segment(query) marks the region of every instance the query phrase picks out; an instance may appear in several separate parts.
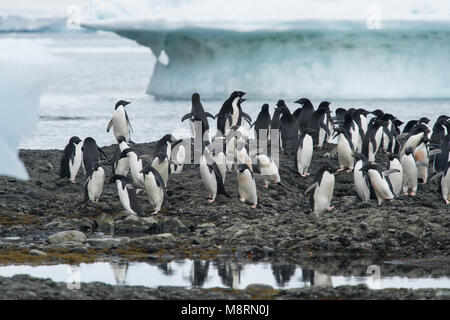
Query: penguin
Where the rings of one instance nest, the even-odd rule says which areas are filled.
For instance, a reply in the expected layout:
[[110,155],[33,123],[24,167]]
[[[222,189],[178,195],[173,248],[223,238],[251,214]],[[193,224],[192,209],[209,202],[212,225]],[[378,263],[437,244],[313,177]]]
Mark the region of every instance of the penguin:
[[362,137],[363,133],[361,129],[355,121],[354,122],[353,115],[354,109],[349,109],[345,115],[344,118],[344,122],[342,126],[348,133],[353,145],[353,150],[356,152],[361,152],[362,146]]
[[152,214],[157,214],[161,210],[163,203],[168,208],[168,198],[165,186],[163,181],[158,171],[150,165],[148,165],[143,169],[139,173],[143,175],[144,185],[145,190],[148,196],[149,201],[154,211]]
[[171,158],[171,154],[172,144],[173,143],[178,141],[178,139],[171,134],[165,134],[161,139],[157,141],[154,151],[154,154],[157,154],[161,152],[167,155],[168,160],[169,159]]
[[415,126],[406,136],[403,143],[399,153],[400,158],[404,155],[406,148],[410,147],[414,150],[419,144],[421,140],[424,136],[427,136],[430,130],[428,126],[425,124],[420,123]]
[[189,122],[193,137],[196,138],[195,133],[195,122],[199,120],[202,124],[202,138],[208,140],[209,140],[209,128],[208,117],[214,119],[214,116],[204,110],[203,106],[200,100],[200,96],[198,93],[194,93],[191,98],[192,104],[191,108],[191,112],[183,116],[181,122],[183,122],[189,118]]
[[388,157],[388,170],[398,170],[398,172],[393,173],[386,177],[392,188],[393,189],[391,189],[395,197],[398,197],[402,191],[403,183],[403,168],[400,162],[394,153],[390,153]]
[[[260,113],[258,115],[256,121],[250,126],[253,127],[254,125],[255,135],[255,136],[258,141],[262,139],[265,141],[267,141],[270,134],[271,118],[269,110],[269,105],[266,103],[262,105]],[[263,137],[259,135],[264,132],[259,130],[266,130],[266,131]]]
[[393,131],[394,126],[392,122],[395,118],[392,114],[386,113],[381,117],[382,122],[383,121],[384,121],[383,128],[382,145],[382,149],[383,149],[385,153],[392,153],[393,151],[393,142],[394,138]]
[[207,148],[208,142],[203,142],[203,152],[200,158],[200,172],[201,178],[209,193],[208,202],[213,203],[215,199],[218,194],[222,194],[228,197],[230,197],[226,192],[224,186],[222,176],[220,172],[219,168],[212,158],[209,149]]
[[252,166],[254,173],[264,176],[264,187],[269,188],[270,183],[279,184],[282,182],[280,177],[278,168],[275,162],[266,155],[264,154],[259,154],[255,156],[255,160],[256,164]]
[[219,112],[215,117],[217,120],[217,125],[218,135],[227,135],[228,128],[233,126],[237,124],[237,121],[239,117],[239,112],[238,103],[239,99],[243,97],[247,93],[240,91],[234,91],[230,96],[223,104]]
[[304,192],[304,196],[305,195],[312,190],[314,190],[311,194],[309,203],[311,208],[316,216],[317,217],[325,211],[332,211],[334,208],[334,206],[330,206],[333,193],[334,189],[335,179],[334,172],[336,172],[336,169],[330,165],[327,164],[322,166],[316,174],[314,179],[314,183]]
[[217,137],[213,140],[212,145],[211,155],[213,160],[217,165],[221,174],[223,183],[224,185],[227,170],[227,166],[226,149],[226,138],[224,137]]
[[[358,108],[354,114],[355,118],[358,117],[359,117],[359,122],[361,130],[362,129],[364,135],[367,132],[368,128],[368,121],[367,117],[369,113],[370,112],[362,108]],[[355,121],[358,123],[358,122],[356,119]]]
[[358,196],[362,202],[367,202],[371,199],[371,194],[370,185],[365,175],[361,169],[368,163],[368,161],[364,154],[356,153],[352,155],[355,160],[354,171],[354,178],[355,188]]
[[314,111],[314,108],[310,100],[306,98],[302,98],[294,102],[299,104],[302,105],[302,110],[299,117],[297,122],[300,132],[308,127],[310,119]]
[[375,156],[378,151],[381,144],[383,131],[383,126],[384,122],[375,118],[373,118],[369,124],[368,130],[364,137],[362,145],[361,152],[368,158],[369,162],[375,162]]
[[161,177],[165,187],[167,188],[168,177],[169,173],[169,162],[168,158],[166,154],[160,151],[156,155],[152,161],[151,164],[152,167],[157,170]]
[[403,129],[402,133],[405,134],[405,133],[409,133],[413,127],[417,125],[418,124],[418,120],[411,120],[409,121],[408,121]]
[[378,205],[382,205],[384,200],[388,200],[390,201],[394,199],[394,195],[390,187],[388,182],[385,178],[385,176],[391,173],[397,172],[399,171],[390,171],[383,173],[379,165],[375,163],[368,163],[360,169],[364,175],[368,177],[370,184],[374,190],[378,201]]
[[122,175],[115,175],[111,178],[110,182],[116,184],[119,197],[121,203],[124,209],[128,212],[135,215],[141,215],[141,211],[136,194],[136,189],[132,185],[128,183],[128,181],[126,177]]
[[347,172],[351,172],[354,167],[354,160],[353,155],[355,152],[354,146],[349,132],[343,127],[336,128],[334,137],[338,137],[337,149],[338,153],[338,159],[340,167],[337,172],[343,171],[341,170],[347,169]]
[[271,145],[275,143],[275,139],[276,140],[278,141],[280,150],[283,152],[283,147],[280,132],[281,122],[280,117],[281,119],[281,110],[277,107],[275,107],[275,110],[271,121],[270,134]]
[[78,136],[74,136],[70,138],[69,142],[64,149],[60,164],[60,178],[67,178],[70,182],[74,184],[76,183],[75,179],[82,162],[82,146],[80,142],[82,141]]
[[331,112],[329,108],[330,102],[326,101],[322,101],[316,111],[313,112],[309,121],[308,128],[314,129],[313,134],[313,142],[314,146],[317,146],[320,150],[323,146],[323,144],[331,134],[331,131],[329,126],[328,117],[329,113]]
[[303,178],[309,175],[308,171],[311,161],[313,153],[313,140],[312,136],[315,130],[307,127],[301,134],[297,143],[296,148],[296,152],[295,156],[294,163],[295,172],[299,173]]
[[[251,160],[250,156],[249,156],[245,141],[245,140],[241,137],[237,139],[235,157],[236,155],[236,161],[237,165],[242,164],[247,164],[248,167],[253,171]],[[237,166],[236,169],[237,171]]]
[[85,172],[85,174],[89,176],[94,167],[97,163],[100,163],[100,153],[106,158],[107,158],[106,154],[98,147],[96,142],[93,138],[89,137],[87,137],[83,142],[82,150],[83,158],[82,164]]
[[434,164],[434,170],[437,172],[442,172],[446,170],[450,157],[450,134],[447,134],[444,138],[439,146],[439,153],[435,155]]
[[194,138],[187,138],[185,139],[181,139],[171,144],[171,157],[169,163],[169,174],[178,174],[182,172],[185,163],[189,163],[186,160],[187,156],[191,155],[190,159],[192,160],[192,148],[194,144]]
[[433,127],[432,132],[430,139],[430,142],[434,144],[440,144],[444,137],[449,133],[447,129],[448,120],[450,119],[450,117],[449,117],[445,115],[441,115],[436,121]]
[[335,117],[333,118],[332,119],[334,123],[339,124],[339,123],[343,123],[345,115],[347,112],[347,110],[343,108],[337,108],[335,111]]
[[115,152],[113,162],[113,173],[116,175],[127,176],[129,171],[129,160],[126,158],[121,158],[120,156],[123,150],[124,150],[130,147],[129,146],[126,141],[126,138],[122,136],[119,136],[117,140],[118,140],[118,145]]
[[148,162],[138,156],[136,152],[135,152],[130,148],[126,148],[128,149],[123,150],[120,156],[120,158],[128,158],[129,162],[130,171],[132,179],[133,182],[136,187],[143,189],[145,189],[144,178],[143,174],[139,172],[148,165]]
[[420,141],[418,146],[414,149],[413,154],[414,157],[416,162],[425,164],[426,165],[421,165],[418,169],[418,182],[426,185],[428,178],[428,177],[429,155],[427,146],[430,141],[425,135]]
[[403,170],[403,191],[405,195],[408,195],[408,191],[411,190],[410,193],[411,197],[416,195],[418,178],[418,170],[415,159],[413,153],[413,147],[407,147],[404,154],[401,158],[401,162]]
[[85,184],[85,197],[84,202],[92,201],[93,202],[99,202],[99,199],[103,191],[104,182],[105,178],[105,174],[104,170],[99,163],[95,163],[90,171],[88,178]]
[[446,205],[449,205],[450,203],[450,162],[447,162],[446,167],[444,170],[437,173],[431,178],[431,182],[440,177],[441,177],[441,180],[439,186],[439,190]]
[[248,100],[241,98],[240,98],[237,103],[238,111],[239,111],[238,116],[238,118],[235,124],[233,122],[233,127],[234,125],[239,126],[243,126],[242,121],[243,119],[247,121],[250,126],[251,126],[252,120],[252,118],[242,110],[242,103]]
[[107,126],[107,132],[109,132],[112,126],[114,135],[117,141],[119,136],[124,136],[126,139],[126,143],[130,142],[130,130],[133,130],[128,116],[125,107],[127,105],[131,103],[123,100],[119,100],[115,106],[115,110],[112,117]]
[[237,172],[238,190],[239,197],[241,202],[248,202],[251,204],[251,208],[256,208],[257,204],[257,194],[256,185],[254,177],[254,173],[250,169],[247,164],[239,164]]
[[296,121],[290,112],[283,99],[277,102],[277,108],[280,109],[282,115],[280,119],[281,124],[280,129],[281,139],[283,148],[283,152],[290,154],[295,152],[295,148],[299,133]]

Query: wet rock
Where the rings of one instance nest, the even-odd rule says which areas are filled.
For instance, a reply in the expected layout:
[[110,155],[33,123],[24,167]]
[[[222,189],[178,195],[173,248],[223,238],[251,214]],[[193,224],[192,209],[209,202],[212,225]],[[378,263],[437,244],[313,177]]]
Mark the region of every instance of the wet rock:
[[29,254],[31,255],[40,256],[47,256],[47,253],[44,252],[40,250],[35,249],[31,249],[33,250],[30,250]]
[[142,220],[119,220],[121,221],[116,221],[115,226],[115,230],[114,230],[116,235],[129,235],[146,233],[148,230],[148,225]]
[[179,219],[175,218],[165,218],[161,223],[161,232],[165,233],[169,233],[177,235],[189,232],[189,230]]
[[74,230],[67,230],[69,231],[65,231],[59,232],[48,237],[47,241],[52,244],[57,244],[70,241],[74,241],[79,242],[81,243],[86,241],[86,235],[82,232]]
[[253,259],[257,259],[264,258],[265,254],[264,250],[262,248],[255,246],[242,246],[236,249],[236,256],[239,257],[248,257]]
[[97,226],[97,231],[105,233],[110,234],[114,232],[114,220],[112,216],[108,214],[102,213],[95,220],[95,222]]

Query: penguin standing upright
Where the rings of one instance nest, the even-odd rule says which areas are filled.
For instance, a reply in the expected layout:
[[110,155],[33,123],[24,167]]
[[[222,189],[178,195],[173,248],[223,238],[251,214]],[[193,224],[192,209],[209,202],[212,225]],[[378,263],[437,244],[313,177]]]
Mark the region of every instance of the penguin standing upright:
[[442,141],[438,149],[439,153],[435,155],[434,164],[434,170],[437,172],[442,172],[446,170],[450,157],[450,134],[447,134]]
[[432,132],[430,139],[430,142],[434,144],[440,144],[445,136],[449,133],[447,128],[450,127],[449,117],[445,115],[440,115],[442,116],[439,116],[435,123],[433,127]]
[[121,100],[116,103],[112,118],[109,122],[107,128],[107,132],[109,132],[112,126],[115,138],[118,140],[119,136],[124,136],[127,143],[130,142],[130,130],[132,130],[131,124],[125,108],[126,104],[127,105],[131,103],[123,100]]
[[98,202],[103,190],[105,175],[104,169],[101,167],[99,163],[95,163],[93,167],[89,174],[89,176],[85,184],[85,197],[84,202],[92,201],[93,202]]
[[362,202],[367,202],[370,200],[371,196],[370,186],[367,180],[368,178],[362,170],[361,170],[368,162],[367,158],[363,154],[359,153],[355,153],[353,156],[355,160],[354,171],[354,178],[355,188],[358,196]]
[[323,165],[319,170],[315,176],[314,180],[315,182],[305,191],[304,195],[305,195],[312,190],[314,190],[311,194],[309,203],[311,208],[314,212],[317,217],[325,211],[330,211],[334,209],[334,206],[330,206],[334,188],[335,181],[334,172],[336,172],[336,169],[330,165]]
[[391,153],[388,157],[389,160],[388,165],[388,170],[396,171],[398,171],[393,173],[386,177],[386,178],[389,184],[390,183],[392,191],[395,197],[399,196],[402,190],[403,184],[403,168],[400,162],[397,158],[395,154]]
[[329,108],[330,102],[326,101],[322,101],[316,111],[313,112],[309,121],[308,128],[314,129],[313,138],[313,144],[319,148],[323,148],[323,144],[327,139],[327,137],[331,136],[331,133],[328,119],[330,111],[331,112]]
[[153,159],[151,164],[153,168],[157,170],[161,177],[165,187],[167,188],[168,177],[169,171],[169,161],[166,153],[160,151],[157,154]]
[[311,161],[313,153],[313,140],[312,136],[315,130],[307,127],[301,134],[297,143],[295,156],[294,161],[294,165],[295,171],[303,177],[305,177],[309,175],[308,171]]
[[411,147],[412,147],[413,150],[418,146],[420,142],[423,137],[427,136],[430,131],[429,127],[427,125],[420,123],[415,126],[406,136],[403,143],[399,153],[400,158],[404,155],[406,148]]
[[264,154],[260,154],[255,156],[256,163],[253,167],[254,173],[264,176],[264,188],[268,188],[271,182],[278,185],[281,181],[278,168],[275,162],[266,155]]
[[138,157],[137,153],[132,150],[131,148],[126,148],[128,149],[123,150],[120,156],[120,158],[127,158],[129,162],[131,176],[133,182],[136,187],[144,189],[145,188],[144,181],[144,177],[142,173],[141,174],[141,170],[147,166],[148,164],[145,160]]
[[196,138],[195,133],[195,122],[199,120],[202,124],[202,138],[208,140],[209,140],[209,128],[208,117],[213,118],[214,120],[214,116],[207,112],[205,112],[202,104],[200,100],[200,96],[198,93],[194,93],[191,98],[192,104],[191,108],[191,112],[183,116],[182,122],[189,119],[189,122],[193,137]]
[[60,169],[60,177],[69,179],[69,182],[76,183],[75,179],[82,162],[82,149],[81,140],[78,136],[74,136],[70,138],[69,142],[64,149],[60,164],[61,164]]
[[299,116],[297,124],[300,131],[301,132],[308,127],[310,119],[314,111],[314,108],[310,100],[306,98],[302,98],[294,102],[302,105],[302,110]]
[[194,144],[194,138],[184,138],[186,139],[181,139],[171,144],[171,155],[169,169],[169,174],[178,174],[182,172],[184,165],[186,161],[186,157],[190,155],[190,159],[192,160],[192,147]]
[[390,201],[394,199],[394,195],[390,187],[388,182],[385,178],[386,175],[393,172],[398,172],[397,170],[383,173],[379,165],[375,163],[368,163],[360,169],[369,179],[370,184],[374,190],[375,193],[378,200],[378,205],[382,205],[384,200],[388,200]]
[[341,171],[347,168],[347,172],[352,172],[354,165],[354,160],[353,155],[355,151],[353,143],[350,134],[344,127],[340,127],[335,130],[335,136],[338,136],[338,145],[337,143],[338,157],[340,167],[337,171]]
[[280,109],[282,115],[280,119],[281,123],[280,130],[282,143],[283,147],[283,151],[289,154],[295,152],[295,147],[298,140],[298,133],[299,135],[297,124],[294,118],[290,112],[283,99],[277,102],[277,108]]
[[83,155],[83,159],[82,164],[86,175],[90,175],[92,170],[96,164],[100,163],[100,153],[106,158],[107,158],[106,154],[98,147],[96,142],[93,138],[89,137],[87,137],[83,142],[82,151]]
[[161,139],[157,141],[154,152],[154,154],[157,154],[161,152],[166,154],[168,159],[170,159],[171,155],[172,143],[174,143],[178,141],[178,139],[171,134],[165,134]]
[[250,169],[247,164],[239,164],[237,172],[238,190],[240,201],[243,202],[247,201],[251,204],[251,208],[256,208],[257,204],[257,194],[256,185],[253,172]]
[[411,189],[410,193],[411,197],[416,195],[418,179],[418,170],[416,162],[413,153],[413,147],[407,147],[404,154],[401,158],[401,162],[403,170],[403,191],[406,196]]
[[431,178],[431,182],[432,181],[440,177],[441,177],[441,179],[438,191],[442,194],[442,197],[445,202],[445,204],[449,205],[450,203],[450,162],[448,162],[445,169],[444,170],[437,173]]
[[136,194],[136,189],[130,184],[128,182],[126,177],[121,175],[114,175],[109,182],[116,183],[117,188],[120,201],[124,209],[131,214],[140,215],[141,211]]
[[163,181],[158,171],[150,165],[148,165],[140,171],[144,178],[144,184],[145,190],[148,196],[149,201],[154,211],[152,214],[157,214],[161,210],[163,203],[168,208],[168,198],[165,186]]
[[239,110],[238,103],[239,99],[243,97],[247,93],[240,91],[234,91],[230,96],[223,104],[219,112],[215,117],[217,120],[217,125],[218,135],[228,135],[228,129],[233,126],[236,125],[239,117]]
[[383,126],[384,122],[375,118],[373,118],[369,124],[368,130],[364,137],[362,145],[361,153],[362,153],[367,157],[369,162],[375,162],[375,156],[378,151],[381,144],[383,131]]
[[275,138],[279,144],[280,150],[283,151],[283,147],[280,132],[281,122],[280,117],[281,119],[281,110],[277,107],[275,107],[275,109],[271,122],[270,135],[271,145],[272,145],[277,142],[274,141]]
[[427,183],[428,175],[429,157],[428,150],[427,146],[430,141],[428,137],[424,137],[420,140],[419,144],[414,150],[413,154],[415,159],[417,163],[421,163],[424,165],[419,166],[418,171],[418,182],[425,184]]
[[118,145],[115,152],[113,162],[113,173],[116,175],[127,176],[127,175],[129,171],[129,160],[126,158],[121,158],[120,156],[123,150],[124,150],[130,147],[129,146],[126,141],[125,137],[119,135],[118,140]]
[[[258,140],[258,145],[260,139],[267,141],[270,134],[271,118],[269,110],[269,105],[266,103],[262,105],[261,110],[257,117],[256,121],[252,124],[252,128],[254,125],[255,135],[256,139]],[[260,136],[261,131],[259,130],[268,130],[266,131],[266,135],[262,136]]]

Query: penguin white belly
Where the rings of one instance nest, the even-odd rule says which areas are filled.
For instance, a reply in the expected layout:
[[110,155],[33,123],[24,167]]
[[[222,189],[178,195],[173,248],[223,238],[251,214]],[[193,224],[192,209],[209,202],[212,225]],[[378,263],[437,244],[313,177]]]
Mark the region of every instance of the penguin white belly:
[[114,170],[115,174],[120,175],[127,176],[129,171],[130,166],[129,165],[129,161],[127,158],[124,158],[120,159],[116,162]]
[[365,135],[366,131],[367,133],[368,125],[367,118],[363,115],[361,113],[360,117],[361,121],[361,127]]
[[399,161],[396,159],[392,161],[390,161],[390,164],[389,169],[396,169],[400,171],[401,172],[394,173],[389,175],[389,179],[391,183],[395,197],[398,197],[402,190],[403,180],[403,170],[402,166]]
[[214,200],[217,194],[217,182],[215,176],[214,171],[210,172],[208,167],[204,158],[202,155],[200,165],[200,170],[201,178],[204,184],[207,189],[211,194]]
[[326,210],[330,207],[335,181],[334,175],[327,172],[324,172],[320,185],[315,188],[313,198],[314,196],[314,212],[317,216]]
[[69,160],[70,180],[71,181],[75,181],[76,177],[77,174],[81,165],[82,159],[82,149],[81,151],[82,146],[81,143],[78,143],[75,147],[75,154],[73,162],[70,160]]
[[177,165],[171,164],[171,173],[173,174],[177,174],[181,173],[186,159],[186,154],[184,146],[180,145],[176,151],[177,152],[172,152],[172,159],[176,164]]
[[353,151],[350,146],[350,145],[343,134],[339,134],[338,141],[338,159],[341,168],[353,169],[354,165]]
[[450,204],[450,169],[447,169],[446,175],[442,176],[441,181],[441,186],[442,196],[446,204]]
[[127,189],[122,189],[122,183],[120,180],[116,180],[116,184],[120,201],[125,210],[130,213],[136,214],[136,212],[135,212],[131,209],[130,202],[128,194]]
[[422,162],[427,164],[427,166],[420,166],[418,169],[418,178],[422,179],[423,184],[427,183],[428,173],[428,167],[429,161],[428,152],[426,148],[425,144],[421,143],[414,151],[414,157],[417,162]]
[[414,159],[411,154],[410,156],[405,156],[403,157],[401,162],[403,170],[403,179],[404,177],[403,191],[406,192],[411,189],[414,193],[417,189],[418,175],[418,171],[415,160]]
[[234,158],[236,154],[236,138],[234,137],[232,137],[229,141],[226,146],[227,165],[228,170],[231,170],[232,166],[234,163]]
[[326,136],[326,131],[322,128],[319,129],[318,143],[318,147],[321,148],[323,147],[323,144],[325,140]]
[[222,180],[224,184],[225,182],[225,177],[227,169],[226,164],[226,158],[224,153],[223,152],[219,152],[219,153],[212,157],[214,161],[217,165],[222,176]]
[[242,173],[238,173],[237,179],[238,181],[238,191],[240,198],[245,200],[254,205],[258,204],[257,203],[257,194],[255,180],[252,178],[251,173],[247,170],[246,170]]
[[165,187],[167,187],[168,177],[168,161],[166,157],[162,162],[159,162],[159,159],[157,158],[153,160],[151,165],[157,170],[161,177],[164,183]]
[[376,195],[378,199],[378,204],[381,204],[383,200],[390,200],[394,198],[394,196],[392,193],[386,180],[380,176],[379,172],[375,170],[368,170],[368,175],[371,182],[372,187],[374,188]]
[[400,151],[399,157],[400,156],[401,158],[404,154],[406,149],[407,148],[411,146],[414,150],[417,147],[424,135],[424,133],[422,132],[420,133],[409,137],[407,141],[405,141]]
[[355,166],[354,169],[354,180],[356,191],[360,199],[364,202],[365,202],[369,201],[370,197],[370,190],[366,183],[365,179],[361,170],[360,172],[361,167],[362,169],[362,161],[358,161]]
[[113,121],[113,132],[116,139],[120,136],[124,136],[127,142],[129,141],[129,128],[128,121],[127,121],[124,108],[121,106],[114,111],[112,119]]
[[144,188],[144,177],[142,173],[139,172],[143,169],[142,166],[142,161],[140,161],[135,157],[136,158],[131,158],[129,159],[130,171],[132,178],[132,179],[136,186],[143,188]]
[[156,212],[160,210],[164,199],[164,191],[162,190],[162,186],[158,187],[154,176],[151,172],[145,176],[144,184],[146,193],[147,193],[149,201],[153,208]]
[[350,129],[352,143],[355,149],[357,150],[355,150],[357,153],[361,151],[362,150],[358,150],[360,144],[361,144],[360,140],[360,136],[358,131],[357,130],[358,127],[356,123],[355,125],[355,129]]
[[303,148],[298,150],[297,155],[297,162],[298,170],[300,174],[306,173],[310,165],[312,157],[313,151],[313,141],[311,136],[309,135],[305,135],[303,142]]
[[89,181],[87,186],[89,199],[91,201],[98,201],[101,195],[103,190],[104,180],[104,172],[103,168],[100,167],[92,173],[92,176]]

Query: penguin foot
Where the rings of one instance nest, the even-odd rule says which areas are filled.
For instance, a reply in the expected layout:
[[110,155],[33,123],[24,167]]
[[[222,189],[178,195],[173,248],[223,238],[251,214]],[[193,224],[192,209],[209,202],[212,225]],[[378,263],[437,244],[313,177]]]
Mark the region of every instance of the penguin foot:
[[68,181],[72,184],[76,184],[76,181],[74,180]]
[[336,206],[331,206],[326,209],[328,212],[332,211],[335,207]]
[[450,203],[450,201],[449,200],[445,200],[446,205],[449,205]]
[[269,189],[269,184],[264,184],[264,188]]
[[240,198],[239,200],[244,203],[245,201],[245,199],[244,198]]
[[251,207],[252,208],[254,209],[258,206],[256,204],[252,204]]
[[212,203],[216,200],[214,199],[208,199],[209,204],[210,203]]
[[343,166],[342,168],[337,169],[336,172],[340,172],[344,170]]
[[348,173],[350,173],[354,170],[352,169],[347,169],[346,172]]
[[411,196],[415,196],[416,194],[415,190],[414,192],[413,190],[410,194]]
[[155,211],[151,213],[151,215],[155,215],[158,214],[159,211]]

